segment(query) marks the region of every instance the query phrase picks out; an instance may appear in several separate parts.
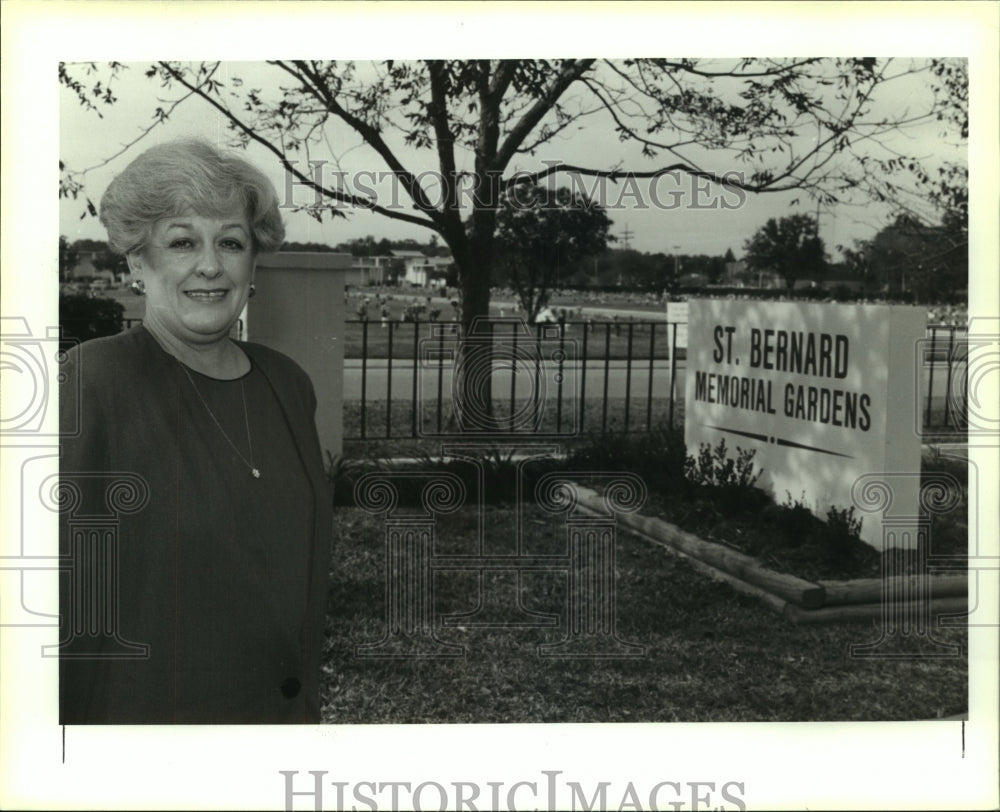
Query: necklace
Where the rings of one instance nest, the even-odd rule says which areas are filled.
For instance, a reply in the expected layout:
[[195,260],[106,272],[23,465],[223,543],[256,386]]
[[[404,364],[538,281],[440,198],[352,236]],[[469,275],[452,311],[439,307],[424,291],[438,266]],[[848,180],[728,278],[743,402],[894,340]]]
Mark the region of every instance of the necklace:
[[254,478],[260,478],[260,472],[253,462],[252,445],[246,401],[244,383],[241,379],[241,391],[247,436],[249,460],[242,453],[226,432],[202,395],[185,365],[180,363],[181,367],[202,404],[225,439],[248,468]]

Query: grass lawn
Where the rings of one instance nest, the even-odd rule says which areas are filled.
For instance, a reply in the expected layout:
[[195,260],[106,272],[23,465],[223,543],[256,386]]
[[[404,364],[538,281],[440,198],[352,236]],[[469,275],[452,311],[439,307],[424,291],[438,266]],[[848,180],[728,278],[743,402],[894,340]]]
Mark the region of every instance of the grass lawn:
[[[465,656],[457,659],[385,660],[356,657],[355,646],[378,641],[385,631],[384,520],[350,507],[337,511],[339,535],[334,544],[322,698],[325,723],[356,723],[808,721],[930,719],[962,713],[967,707],[966,630],[934,629],[935,639],[960,646],[960,657],[912,659],[852,659],[849,646],[877,641],[880,629],[874,624],[795,627],[727,586],[712,581],[660,548],[619,529],[617,548],[617,632],[620,639],[646,647],[644,656],[614,660],[541,658],[536,646],[561,640],[566,619],[566,576],[560,571],[524,573],[520,591],[526,608],[560,618],[554,628],[508,628],[444,627],[439,616],[473,609],[478,591],[474,573],[446,570],[434,574],[434,613],[439,640],[465,646]],[[438,518],[436,553],[474,552],[479,517],[473,508]],[[524,514],[525,542],[535,551],[565,551],[565,522],[528,504]],[[485,507],[486,548],[493,553],[511,552],[516,512],[510,504]],[[508,572],[486,571],[488,593],[495,586],[510,598],[515,583]],[[910,651],[891,644],[886,650]]]
[[[708,487],[691,481],[686,470],[687,451],[683,439],[683,404],[677,404],[672,431],[662,417],[668,401],[655,404],[653,431],[623,434],[623,401],[613,401],[607,415],[608,434],[599,434],[603,416],[599,407],[584,414],[587,430],[577,436],[547,441],[543,450],[548,459],[536,460],[518,475],[515,462],[502,459],[511,452],[528,453],[540,440],[529,435],[517,442],[498,443],[496,453],[484,456],[494,477],[486,486],[487,502],[505,498],[517,476],[525,476],[525,488],[542,472],[562,468],[578,472],[574,478],[600,490],[601,481],[589,482],[585,472],[630,472],[644,481],[648,494],[640,513],[660,518],[705,540],[724,545],[756,558],[766,567],[814,581],[880,577],[883,567],[883,555],[856,536],[865,517],[843,504],[837,525],[814,515],[790,494],[774,498],[751,486]],[[952,478],[959,490],[953,510],[929,514],[929,555],[938,559],[966,555],[968,543],[968,486],[965,463],[928,450],[922,462],[923,477],[944,475]],[[384,401],[366,414],[371,441],[345,440],[347,458],[380,461],[401,457],[420,460],[426,467],[440,470],[443,447],[449,443],[461,445],[460,438],[379,439],[385,432]],[[889,552],[896,557],[892,571],[923,572],[919,555]],[[409,413],[404,404],[393,402],[392,426],[409,425]],[[641,429],[645,426],[645,401],[638,400],[632,413],[633,425]],[[345,423],[357,437],[359,413],[356,408],[346,408]],[[338,487],[342,505],[354,484],[347,480]],[[551,458],[553,449],[560,449],[566,459]],[[472,468],[458,471],[460,476],[472,476]],[[479,442],[484,454],[490,450]],[[417,426],[430,427],[426,420]]]

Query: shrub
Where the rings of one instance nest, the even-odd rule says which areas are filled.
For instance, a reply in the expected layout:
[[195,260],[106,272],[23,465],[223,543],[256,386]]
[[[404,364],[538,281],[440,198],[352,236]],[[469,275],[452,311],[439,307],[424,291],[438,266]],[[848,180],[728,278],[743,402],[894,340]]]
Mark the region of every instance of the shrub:
[[[400,462],[370,456],[364,459],[346,459],[340,456],[335,457],[328,451],[327,477],[333,491],[334,506],[351,506],[355,504],[354,487],[363,474],[374,472],[393,474],[393,486],[398,498],[397,505],[402,508],[419,508],[426,479],[420,475],[429,472],[448,472],[458,475],[467,485],[466,502],[475,506],[480,500],[479,488],[481,484],[483,504],[511,503],[518,498],[518,477],[521,479],[520,499],[527,501],[534,499],[535,483],[542,474],[565,465],[551,457],[542,457],[520,461],[514,458],[515,449],[506,447],[485,447],[477,451],[469,450],[469,458],[447,459],[416,451],[411,460]],[[412,472],[415,476],[407,477],[406,472]]]
[[724,438],[714,450],[706,443],[700,444],[698,457],[687,457],[685,463],[685,473],[690,482],[698,486],[747,488],[754,486],[762,471],[754,472],[753,459],[757,451],[737,448],[736,459],[728,456]]
[[121,303],[112,299],[96,298],[78,294],[59,296],[59,318],[62,335],[61,344],[65,347],[71,346],[75,341],[83,342],[96,338],[118,334],[122,331],[124,322],[124,308]]
[[827,526],[829,535],[850,539],[859,539],[863,522],[863,517],[855,517],[855,508],[839,509],[831,506],[827,513]]
[[793,499],[792,494],[786,490],[786,499],[778,515],[777,524],[783,538],[788,545],[795,547],[799,546],[810,536],[818,522],[806,503],[805,491],[803,492],[800,499]]
[[728,456],[724,438],[714,450],[706,442],[700,445],[697,457],[689,456],[685,459],[684,469],[686,478],[690,484],[713,498],[722,514],[732,516],[758,509],[769,501],[768,495],[754,486],[763,470],[756,470],[753,461],[756,451],[737,448],[735,458]]
[[831,506],[827,513],[826,522],[819,537],[829,564],[847,569],[853,569],[871,550],[860,538],[863,518],[855,517],[855,510],[853,506],[849,509],[838,509]]
[[685,452],[683,433],[662,424],[643,435],[612,433],[591,436],[587,443],[579,445],[568,454],[566,467],[572,470],[630,472],[642,478],[651,492],[659,492],[667,495],[688,490],[684,474]]

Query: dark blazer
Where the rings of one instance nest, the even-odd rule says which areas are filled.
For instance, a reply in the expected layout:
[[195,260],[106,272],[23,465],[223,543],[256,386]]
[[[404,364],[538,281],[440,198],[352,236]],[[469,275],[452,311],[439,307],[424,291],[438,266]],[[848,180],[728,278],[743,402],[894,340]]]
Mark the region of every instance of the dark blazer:
[[[60,721],[64,724],[111,723],[319,723],[319,689],[332,533],[331,501],[314,420],[316,400],[309,376],[291,359],[265,346],[240,342],[240,346],[272,385],[312,487],[313,537],[295,543],[296,554],[308,556],[308,589],[297,639],[275,639],[281,663],[245,669],[246,652],[212,652],[209,660],[220,665],[195,674],[170,658],[172,641],[184,624],[213,622],[212,618],[182,616],[192,603],[176,596],[196,593],[186,583],[182,523],[191,514],[215,509],[184,491],[185,461],[180,457],[178,438],[186,429],[181,413],[179,364],[140,326],[114,337],[89,341],[69,351],[60,392],[61,421],[65,431],[78,425],[80,430],[62,437],[60,474],[65,506],[60,527],[60,542],[65,571],[61,581]],[[287,630],[270,629],[268,616],[245,615],[274,638],[288,638]],[[81,628],[80,617],[98,617],[98,626]],[[109,550],[115,544],[115,555],[103,560],[94,550]],[[92,603],[88,613],[78,601],[89,593]],[[151,647],[144,656],[140,645]]]

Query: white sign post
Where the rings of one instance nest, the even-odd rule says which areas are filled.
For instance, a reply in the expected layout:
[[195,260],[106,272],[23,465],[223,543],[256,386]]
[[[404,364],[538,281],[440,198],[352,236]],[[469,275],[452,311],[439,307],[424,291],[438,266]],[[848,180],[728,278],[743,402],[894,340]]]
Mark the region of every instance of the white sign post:
[[[686,350],[688,338],[688,304],[686,300],[681,302],[668,302],[666,306],[666,315],[668,326],[669,358],[673,358],[677,348]],[[676,323],[676,328],[672,327]]]
[[[757,485],[771,492],[780,505],[787,495],[803,500],[816,515],[824,519],[829,508],[851,508],[853,483],[864,474],[892,474],[892,512],[916,516],[919,512],[920,440],[914,430],[913,409],[919,409],[918,366],[912,361],[926,326],[926,310],[916,307],[820,304],[734,300],[692,300],[689,305],[685,401],[685,438],[688,454],[696,454],[702,442],[715,447],[723,439],[734,456],[737,447],[756,450],[755,464],[764,471]],[[861,538],[880,550],[883,543],[880,517],[865,513]]]

